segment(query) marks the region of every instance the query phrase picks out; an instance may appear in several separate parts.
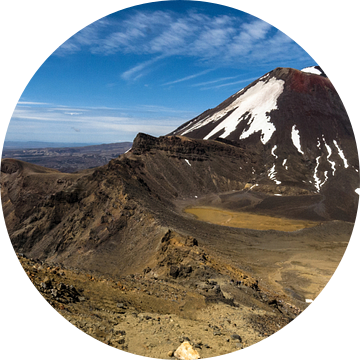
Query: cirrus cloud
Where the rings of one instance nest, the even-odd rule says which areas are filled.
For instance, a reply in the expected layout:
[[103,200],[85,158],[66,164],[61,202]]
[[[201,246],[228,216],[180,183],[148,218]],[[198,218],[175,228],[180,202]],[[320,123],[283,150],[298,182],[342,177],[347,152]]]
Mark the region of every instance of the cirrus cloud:
[[258,64],[269,62],[269,53],[273,62],[284,56],[296,59],[307,54],[294,42],[284,34],[264,21],[249,16],[243,17],[220,15],[199,14],[194,12],[178,13],[169,10],[167,11],[134,11],[122,20],[115,18],[104,18],[88,26],[76,34],[61,46],[55,53],[62,56],[81,51],[86,51],[99,56],[105,56],[117,54],[147,55],[147,59],[139,59],[139,63],[122,73],[122,78],[128,80],[141,77],[143,70],[150,67],[161,59],[172,56],[192,57],[200,64],[217,67],[230,66],[254,62]]

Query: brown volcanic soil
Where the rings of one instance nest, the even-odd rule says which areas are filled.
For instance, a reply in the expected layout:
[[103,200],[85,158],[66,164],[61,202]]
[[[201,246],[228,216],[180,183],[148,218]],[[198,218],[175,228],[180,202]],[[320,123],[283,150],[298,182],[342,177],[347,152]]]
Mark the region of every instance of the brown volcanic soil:
[[[306,299],[314,299],[326,284],[340,261],[350,237],[353,223],[331,219],[329,204],[322,206],[321,202],[325,195],[313,195],[309,188],[292,186],[277,187],[272,183],[264,183],[250,190],[252,166],[261,166],[261,149],[246,150],[214,141],[202,141],[176,137],[154,138],[141,135],[134,142],[133,150],[102,167],[74,174],[65,174],[16,160],[3,159],[1,170],[1,193],[6,223],[14,248],[28,257],[28,271],[35,284],[60,312],[77,326],[102,341],[138,354],[164,358],[180,344],[179,337],[188,337],[193,344],[198,346],[202,357],[218,355],[255,343],[285,325],[307,307]],[[270,230],[266,231],[230,227],[202,222],[183,212],[184,207],[201,205],[267,215],[273,206],[274,215],[281,217],[288,212],[292,218],[308,219],[311,214],[317,214],[322,223],[311,228],[290,232]],[[52,278],[50,287],[41,285],[46,276]],[[250,170],[237,173],[232,170],[241,166]],[[235,334],[242,338],[241,344],[230,339]],[[77,293],[62,285],[74,285]],[[283,197],[273,196],[280,191]],[[66,276],[59,275],[62,268]]]
[[270,230],[264,231],[245,229],[238,229],[226,226],[215,225],[196,220],[190,214],[188,220],[188,227],[192,233],[196,233],[197,239],[206,243],[206,247],[209,253],[217,255],[224,262],[246,271],[258,280],[261,285],[283,295],[289,295],[294,304],[301,307],[306,299],[315,299],[330,279],[341,259],[345,251],[352,232],[353,224],[339,221],[326,222],[310,228],[290,232]]
[[273,230],[290,232],[318,225],[317,223],[308,221],[298,220],[262,215],[253,214],[244,212],[237,212],[210,207],[191,207],[184,210],[187,214],[193,214],[198,220],[229,227],[243,228],[261,230]]
[[[75,269],[66,269],[59,266],[50,266],[40,261],[26,258],[22,255],[18,255],[20,261],[31,281],[53,307],[70,322],[86,333],[107,344],[132,353],[157,358],[171,358],[173,353],[182,342],[187,341],[197,350],[202,358],[225,354],[251,345],[269,336],[284,326],[302,311],[287,303],[285,299],[260,289],[254,279],[235,269],[227,269],[214,258],[208,257],[204,262],[204,271],[195,277],[185,273],[178,276],[163,277],[152,270],[146,273],[114,278],[91,274]],[[201,249],[191,241],[183,244],[179,243],[177,234],[168,234],[163,247],[165,258],[176,256],[179,249],[204,255]],[[234,278],[243,280],[238,284],[226,274],[226,269]]]

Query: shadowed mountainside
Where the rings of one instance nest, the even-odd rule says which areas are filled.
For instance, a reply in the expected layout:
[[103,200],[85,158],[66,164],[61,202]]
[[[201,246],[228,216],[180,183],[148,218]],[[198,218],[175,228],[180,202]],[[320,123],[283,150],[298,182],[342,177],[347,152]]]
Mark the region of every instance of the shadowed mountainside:
[[[74,174],[65,174],[15,160],[3,159],[1,168],[2,196],[5,219],[12,243],[17,251],[24,252],[34,257],[109,273],[139,270],[156,254],[159,242],[169,228],[185,235],[191,235],[201,239],[207,243],[226,233],[238,241],[247,236],[249,230],[219,227],[194,220],[182,212],[183,208],[196,204],[213,205],[215,198],[219,207],[230,208],[237,210],[243,208],[250,212],[322,221],[335,219],[351,221],[356,216],[349,203],[345,210],[337,198],[315,193],[305,186],[279,186],[265,178],[264,183],[250,189],[253,181],[252,167],[263,167],[262,153],[255,148],[251,151],[214,141],[197,140],[180,137],[162,137],[157,139],[140,133],[134,141],[132,150],[102,167]],[[273,196],[277,191],[284,193],[283,197]],[[262,232],[250,231],[256,238]],[[353,196],[353,207],[356,207],[357,196]],[[238,168],[238,172],[232,170]]]

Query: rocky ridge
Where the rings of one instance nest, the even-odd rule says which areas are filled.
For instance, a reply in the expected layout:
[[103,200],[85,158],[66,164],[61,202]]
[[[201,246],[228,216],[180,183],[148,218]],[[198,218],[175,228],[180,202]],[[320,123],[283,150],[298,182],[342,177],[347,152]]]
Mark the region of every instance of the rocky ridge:
[[[286,302],[283,298],[277,296],[273,297],[270,293],[259,288],[256,280],[234,268],[231,279],[214,259],[209,259],[202,273],[194,275],[196,259],[200,257],[203,261],[207,256],[193,238],[182,239],[178,243],[179,235],[168,232],[162,241],[163,247],[160,251],[158,266],[153,269],[145,268],[142,273],[113,278],[59,265],[50,265],[39,260],[28,258],[22,254],[17,255],[26,273],[34,285],[47,301],[53,307],[72,324],[96,339],[114,347],[140,355],[161,358],[181,357],[178,349],[181,345],[193,348],[201,358],[224,354],[241,349],[269,336],[284,326],[302,311],[298,308]],[[179,265],[179,258],[185,255],[187,265]],[[165,266],[169,276],[163,276]]]

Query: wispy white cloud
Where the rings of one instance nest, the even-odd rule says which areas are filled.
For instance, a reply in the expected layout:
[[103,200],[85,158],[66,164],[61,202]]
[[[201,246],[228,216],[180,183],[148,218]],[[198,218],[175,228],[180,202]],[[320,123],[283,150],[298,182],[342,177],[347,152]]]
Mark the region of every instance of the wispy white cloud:
[[200,14],[191,12],[182,14],[166,11],[135,11],[122,21],[105,18],[85,28],[71,38],[60,47],[56,54],[62,55],[81,51],[85,51],[104,56],[116,53],[142,55],[153,57],[136,65],[122,73],[122,78],[128,80],[142,77],[160,59],[175,55],[185,57],[192,57],[200,64],[205,64],[213,66],[236,66],[247,63],[255,62],[257,65],[271,61],[277,61],[280,57],[297,58],[307,54],[285,35],[267,23],[251,17],[243,18],[233,16]]
[[146,69],[146,74],[149,70],[150,72],[149,67],[158,61],[163,58],[163,56],[159,56],[144,62],[140,63],[126,71],[121,74],[121,78],[125,80],[136,80],[143,76],[145,74],[144,70]]
[[[226,44],[226,51],[224,51],[224,62],[228,63],[237,58],[243,63],[246,62],[250,62],[256,59],[260,60],[259,52],[268,53],[269,48],[272,46],[271,42],[278,32],[277,30],[267,23],[260,20],[254,20],[256,21],[241,24],[240,29],[233,37],[231,42]],[[268,56],[265,60],[269,60]]]
[[[33,109],[35,108],[21,108],[17,107],[13,112],[12,119],[19,120],[35,121],[52,122],[56,121],[57,122],[73,122],[75,121],[73,117],[63,112],[57,112],[50,109],[45,109],[43,110],[39,108]],[[80,117],[76,117],[76,122],[81,122],[82,118]]]
[[33,105],[26,105],[18,104],[14,112],[9,126],[7,135],[8,139],[26,139],[30,136],[32,140],[38,136],[46,137],[60,141],[68,141],[76,135],[79,142],[86,142],[92,137],[96,142],[103,141],[108,142],[115,141],[120,133],[124,141],[130,141],[135,137],[138,132],[145,132],[155,136],[165,135],[196,114],[189,111],[184,111],[162,106],[150,105],[139,105],[135,107],[121,108],[95,107],[87,107],[76,113],[70,111],[71,107],[59,106],[60,105],[48,106],[44,106],[34,102],[27,102]]
[[19,101],[18,104],[21,105],[50,105],[49,103],[41,102],[24,101],[23,101]]
[[240,76],[232,76],[230,77],[225,77],[209,81],[199,83],[191,85],[193,87],[197,87],[201,86],[208,85],[224,81],[234,79]]
[[83,113],[81,112],[64,112],[64,114],[74,116],[80,115]]
[[213,86],[205,87],[200,90],[203,90],[216,89],[220,88],[225,87],[236,85],[244,83],[248,83],[257,79],[258,78],[254,77],[252,78],[251,78],[240,80],[234,82],[230,82]]
[[166,28],[156,36],[152,38],[149,44],[149,52],[161,53],[167,56],[182,53],[186,47],[192,40],[194,36],[194,32],[198,30],[198,26],[190,21],[186,18],[181,18],[177,20],[173,19]]
[[105,35],[110,30],[111,24],[105,17],[95,22],[84,28],[77,33],[64,43],[56,50],[54,54],[60,56],[65,56],[85,49],[90,48],[100,41]]
[[211,71],[212,71],[212,69],[208,69],[203,71],[202,71],[198,73],[187,76],[173,81],[168,82],[162,85],[170,85],[186,81],[199,77],[208,73]]

